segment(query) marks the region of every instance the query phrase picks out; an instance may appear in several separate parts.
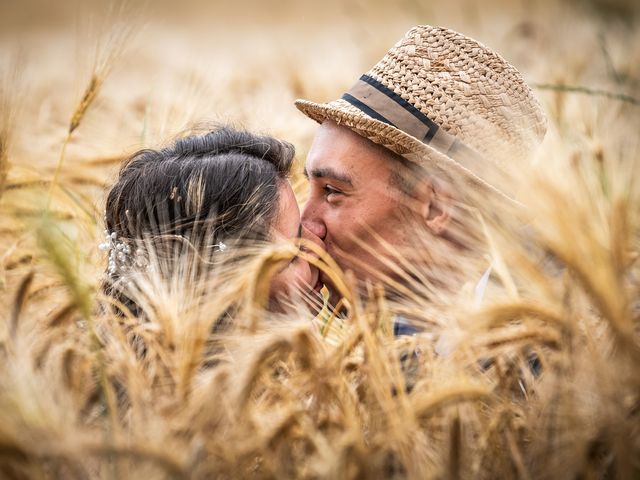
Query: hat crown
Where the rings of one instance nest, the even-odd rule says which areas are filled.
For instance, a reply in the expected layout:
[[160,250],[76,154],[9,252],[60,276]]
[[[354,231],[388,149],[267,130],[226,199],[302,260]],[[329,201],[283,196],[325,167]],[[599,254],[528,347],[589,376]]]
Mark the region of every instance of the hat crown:
[[459,33],[442,27],[416,26],[407,32],[367,74],[394,92],[412,105],[440,127],[502,168],[507,168],[515,156],[528,157],[543,138],[546,128],[546,120],[539,104],[518,71],[499,55],[478,42]]

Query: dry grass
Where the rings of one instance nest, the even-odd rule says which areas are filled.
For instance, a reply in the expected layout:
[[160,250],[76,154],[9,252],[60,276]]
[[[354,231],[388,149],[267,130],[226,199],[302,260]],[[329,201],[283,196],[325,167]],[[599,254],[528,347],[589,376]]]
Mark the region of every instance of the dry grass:
[[49,197],[51,197],[56,186],[65,158],[67,147],[75,131],[81,124],[88,110],[95,101],[114,64],[123,53],[131,38],[135,26],[135,18],[126,18],[134,13],[127,8],[128,2],[124,1],[113,1],[107,3],[108,8],[106,12],[98,11],[97,15],[104,16],[105,25],[101,27],[108,30],[103,39],[99,34],[96,39],[95,56],[95,62],[93,66],[89,81],[79,101],[72,112],[66,136],[62,142],[60,155],[49,190]]
[[[0,112],[0,245],[0,363],[0,477],[5,478],[637,478],[640,474],[640,255],[639,116],[638,105],[619,99],[640,97],[638,11],[621,1],[622,18],[593,1],[588,7],[544,1],[525,11],[496,0],[471,20],[472,3],[435,10],[418,2],[405,2],[392,15],[384,5],[331,4],[314,16],[315,23],[265,28],[259,5],[243,27],[225,28],[227,10],[207,30],[208,43],[192,31],[193,44],[168,27],[146,32],[135,50],[107,62],[113,69],[108,83],[99,67],[81,95],[71,90],[67,72],[33,53],[38,63],[23,70],[31,85],[20,116]],[[523,173],[522,201],[529,207],[519,218],[478,197],[478,237],[486,239],[476,254],[440,265],[419,262],[437,253],[418,231],[414,252],[389,251],[408,286],[389,278],[363,292],[354,290],[354,280],[325,256],[317,261],[343,289],[345,313],[328,312],[316,318],[298,304],[286,316],[265,313],[267,281],[278,261],[290,257],[295,248],[255,248],[241,269],[221,269],[204,279],[190,274],[199,258],[184,253],[179,275],[167,282],[152,273],[141,275],[128,287],[144,310],[146,319],[112,314],[98,286],[105,263],[98,251],[102,192],[125,153],[142,146],[160,144],[190,123],[214,116],[278,134],[299,144],[302,159],[314,127],[287,105],[299,93],[321,100],[337,96],[411,24],[419,22],[447,24],[486,40],[540,84],[587,86],[581,94],[562,87],[540,93],[550,117],[551,130],[532,169]],[[423,336],[392,338],[391,317],[399,312],[426,327]],[[476,305],[472,286],[490,262],[495,266],[483,305]],[[225,312],[234,312],[232,329],[211,335],[215,321]],[[277,14],[289,22],[303,7],[278,3]],[[51,33],[50,50],[64,44],[64,35]],[[460,278],[463,284],[441,288],[440,279]],[[354,32],[370,41],[354,44]],[[599,96],[597,91],[614,92],[617,98]],[[69,122],[68,104],[78,105]]]
[[10,58],[6,62],[6,69],[0,72],[0,199],[7,187],[7,177],[10,167],[10,152],[13,134],[13,129],[15,128],[16,114],[24,92],[21,90],[20,77],[20,66],[19,61],[15,52],[11,52]]

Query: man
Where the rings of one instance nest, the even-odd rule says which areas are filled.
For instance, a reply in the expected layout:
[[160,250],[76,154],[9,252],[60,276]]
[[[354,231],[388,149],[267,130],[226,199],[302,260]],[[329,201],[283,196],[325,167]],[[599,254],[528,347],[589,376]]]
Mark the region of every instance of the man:
[[464,205],[484,198],[515,204],[514,192],[508,190],[508,167],[521,166],[545,134],[545,118],[538,103],[516,69],[498,55],[476,41],[448,29],[428,26],[413,27],[366,75],[338,100],[323,104],[300,100],[295,103],[301,111],[320,124],[305,164],[305,172],[310,182],[310,195],[302,216],[303,225],[324,241],[327,250],[344,270],[352,270],[359,281],[381,278],[393,285],[407,284],[407,279],[421,277],[419,272],[411,272],[413,260],[402,262],[416,244],[416,226],[421,227],[420,244],[427,246],[429,262],[435,265],[454,264],[456,258],[475,241],[467,235]]

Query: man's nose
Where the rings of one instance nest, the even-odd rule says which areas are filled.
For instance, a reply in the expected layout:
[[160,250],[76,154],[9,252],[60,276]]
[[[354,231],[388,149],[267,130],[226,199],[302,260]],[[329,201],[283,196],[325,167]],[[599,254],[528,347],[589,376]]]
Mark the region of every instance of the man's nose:
[[319,246],[323,251],[325,248],[324,241],[311,231],[303,224],[302,231],[302,238],[303,238],[310,241]]
[[301,222],[304,228],[315,238],[322,243],[324,241],[327,232],[326,227],[319,214],[316,208],[315,202],[311,198],[307,203],[302,213]]

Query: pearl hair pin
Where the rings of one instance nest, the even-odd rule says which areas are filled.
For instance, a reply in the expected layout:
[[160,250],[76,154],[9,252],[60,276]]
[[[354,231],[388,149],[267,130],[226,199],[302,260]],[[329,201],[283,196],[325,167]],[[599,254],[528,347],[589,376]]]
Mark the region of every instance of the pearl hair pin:
[[120,240],[119,240],[116,232],[110,232],[104,229],[105,241],[99,245],[99,249],[102,251],[108,252],[108,266],[107,271],[108,275],[112,277],[120,270],[129,265],[130,261],[129,257],[131,252],[130,247]]
[[[131,255],[131,248],[123,240],[119,238],[116,232],[110,232],[104,229],[105,241],[99,244],[100,251],[108,252],[108,262],[107,273],[110,277],[114,277],[117,273],[121,273],[128,270],[133,263]],[[227,245],[221,241],[213,245],[214,251],[224,252],[228,249]],[[141,257],[142,251],[136,250],[136,257]],[[142,266],[141,261],[136,261],[136,266]]]

